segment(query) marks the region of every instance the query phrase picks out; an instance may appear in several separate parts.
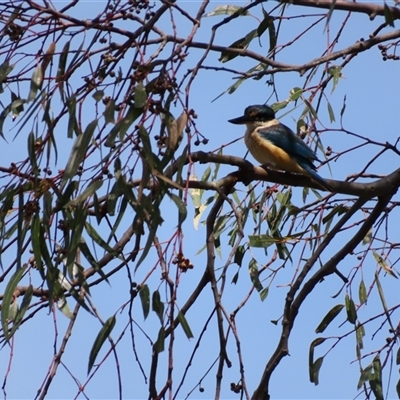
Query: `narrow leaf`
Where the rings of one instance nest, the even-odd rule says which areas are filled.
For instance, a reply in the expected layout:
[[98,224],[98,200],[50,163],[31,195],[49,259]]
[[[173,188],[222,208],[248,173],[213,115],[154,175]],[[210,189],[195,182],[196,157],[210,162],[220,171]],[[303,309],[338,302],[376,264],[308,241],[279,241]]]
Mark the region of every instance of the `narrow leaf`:
[[[315,376],[314,371],[315,367],[314,358],[314,348],[318,346],[325,342],[326,338],[317,338],[310,344],[309,353],[309,378],[311,383],[315,383]],[[321,363],[322,365],[322,360]]]
[[229,5],[220,5],[222,6],[218,6],[212,11],[203,15],[203,17],[209,17],[223,15],[231,15],[235,14],[238,16],[251,15],[248,11],[243,8],[239,6]]
[[367,293],[365,284],[363,280],[363,278],[360,282],[359,287],[359,300],[361,305],[365,303],[366,303],[367,299]]
[[324,317],[318,326],[315,331],[317,333],[322,333],[327,327],[339,314],[343,308],[345,306],[342,304],[338,304],[333,307]]
[[113,99],[109,99],[106,106],[105,110],[103,114],[105,119],[106,124],[111,123],[115,123],[114,112],[115,114],[115,100]]
[[357,319],[357,315],[355,305],[353,300],[346,294],[345,298],[345,302],[347,315],[347,320],[354,325]]
[[136,86],[134,94],[135,107],[138,108],[143,108],[145,104],[147,99],[147,95],[146,90],[142,82],[139,82]]
[[64,171],[61,187],[64,187],[65,183],[70,179],[74,177],[80,164],[84,160],[94,132],[97,126],[97,118],[86,127],[86,128],[83,134],[79,135],[76,139],[70,154],[68,162]]
[[384,15],[386,24],[392,27],[395,27],[394,23],[394,19],[393,14],[390,7],[388,6],[386,2],[384,2]]
[[41,66],[37,66],[34,71],[31,80],[30,90],[28,98],[27,102],[28,101],[29,102],[35,99],[37,94],[37,91],[41,88],[43,81],[43,74]]
[[157,340],[155,344],[155,349],[157,353],[159,353],[163,352],[165,347],[164,342],[165,344],[165,331],[164,327],[161,327],[159,331]]
[[234,263],[238,264],[239,266],[240,267],[241,267],[243,258],[245,253],[245,247],[242,245],[241,245],[236,249],[234,257]]
[[92,196],[101,188],[103,184],[103,180],[96,180],[91,182],[87,188],[78,196],[69,202],[65,205],[63,206],[66,208],[73,205],[76,205],[84,201],[88,198]]
[[[60,55],[58,67],[57,71],[56,82],[63,82],[63,81],[67,59],[69,52],[70,45],[71,41],[66,41],[66,42]],[[63,96],[63,92],[61,92],[62,94]],[[61,91],[61,86],[60,89]]]
[[150,292],[149,288],[147,284],[145,284],[141,286],[139,293],[141,301],[143,314],[144,315],[144,319],[146,319],[149,313],[150,309]]
[[329,101],[327,101],[327,106],[330,119],[331,124],[332,123],[335,122],[335,117],[333,109]]
[[164,304],[161,300],[160,294],[158,290],[157,290],[153,292],[152,301],[152,310],[156,313],[160,320],[162,322],[164,314]]
[[99,352],[105,341],[111,333],[116,323],[116,319],[115,315],[114,315],[107,319],[102,327],[99,332],[94,342],[89,356],[88,369],[87,373],[89,374],[93,366],[97,356]]
[[43,58],[43,60],[41,65],[42,71],[42,72],[43,77],[48,66],[52,60],[54,54],[56,49],[56,43],[54,42],[52,42],[49,46]]
[[315,385],[316,387],[319,383],[319,372],[323,362],[323,357],[319,357],[314,363],[312,367],[312,371],[310,374],[310,376],[312,372],[312,381]]
[[31,302],[31,300],[33,296],[33,286],[29,285],[25,292],[21,305],[18,310],[13,320],[13,324],[12,328],[9,333],[9,336],[12,337],[15,332],[19,327],[28,308]]
[[187,216],[187,210],[186,206],[180,197],[176,195],[173,193],[168,193],[167,191],[167,194],[173,201],[176,205],[178,209],[179,215],[179,225],[181,225],[185,220]]
[[1,307],[1,320],[3,331],[4,336],[7,342],[11,337],[10,333],[8,327],[10,307],[14,301],[13,297],[15,289],[22,278],[26,270],[26,267],[21,267],[13,274],[8,282],[5,290]]
[[192,338],[194,337],[192,332],[186,319],[184,315],[180,310],[177,317],[188,339]]
[[253,258],[252,258],[249,264],[249,272],[251,280],[256,290],[259,292],[263,289],[263,287],[259,279],[258,265],[257,261]]
[[259,292],[259,293],[261,301],[263,301],[267,298],[269,290],[269,287],[266,287]]

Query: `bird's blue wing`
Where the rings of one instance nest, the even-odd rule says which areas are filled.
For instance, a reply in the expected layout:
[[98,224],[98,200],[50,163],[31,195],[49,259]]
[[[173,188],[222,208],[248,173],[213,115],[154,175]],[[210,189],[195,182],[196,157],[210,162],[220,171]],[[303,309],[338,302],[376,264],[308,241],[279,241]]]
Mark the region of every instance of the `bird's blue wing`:
[[312,162],[318,160],[315,154],[298,136],[294,134],[292,130],[283,124],[278,124],[258,130],[259,135],[264,139],[270,142],[275,146],[280,148],[296,161],[303,169],[304,173],[317,182],[323,188],[328,191],[334,192],[334,190],[330,184],[316,172],[316,168]]
[[313,161],[318,160],[315,154],[291,129],[286,126],[282,124],[278,124],[267,128],[259,129],[258,132],[261,137],[269,141],[276,146],[282,149],[289,154],[297,159],[300,165],[305,162],[311,163]]

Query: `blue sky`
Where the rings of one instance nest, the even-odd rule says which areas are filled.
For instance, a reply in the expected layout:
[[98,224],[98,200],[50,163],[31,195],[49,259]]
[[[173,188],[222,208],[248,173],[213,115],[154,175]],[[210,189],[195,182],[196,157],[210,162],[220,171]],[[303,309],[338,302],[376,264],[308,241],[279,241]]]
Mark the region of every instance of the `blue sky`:
[[[374,48],[355,57],[345,69],[334,93],[329,86],[326,93],[337,117],[331,124],[325,104],[321,108],[320,121],[328,130],[321,136],[323,144],[339,152],[363,142],[339,130],[339,113],[346,95],[346,109],[343,119],[345,129],[376,141],[394,143],[399,136],[398,100],[399,86],[398,63],[390,61],[383,62],[378,49]],[[308,377],[308,353],[310,343],[316,338],[315,329],[327,311],[336,304],[344,303],[344,291],[336,298],[331,298],[340,290],[342,281],[332,276],[319,285],[304,304],[292,333],[289,356],[282,361],[271,381],[271,396],[278,399],[346,399],[355,397],[359,371],[355,350],[355,338],[351,335],[339,343],[326,358],[321,369],[319,387],[310,383]],[[212,101],[235,81],[229,73],[200,70],[191,90],[190,105],[198,115],[197,128],[210,142],[200,150],[211,151],[243,136],[243,127],[231,126],[226,120],[242,114],[245,107],[252,104],[286,100],[292,87],[302,87],[305,78],[294,72],[274,75],[278,98],[274,97],[265,79],[247,81],[234,92]],[[59,346],[69,322],[59,311],[49,315],[44,309],[15,334],[11,368],[6,387],[7,399],[33,398],[43,381],[51,363],[54,342]],[[274,325],[269,321],[280,319],[283,303],[293,271],[302,262],[294,257],[294,261],[283,269],[272,285],[267,298],[263,303],[255,291],[246,306],[237,316],[236,322],[243,352],[248,389],[251,394],[258,382],[265,364],[275,348],[281,331],[280,324]],[[196,389],[191,396],[185,397],[197,384],[216,358],[219,350],[216,323],[214,318],[208,327],[178,398],[209,399],[214,397],[215,368],[202,380],[203,394]],[[195,344],[214,306],[211,290],[207,287],[186,317],[195,336],[189,341],[181,329],[176,329],[174,364],[174,388],[178,385]],[[87,362],[90,348],[101,326],[98,320],[81,311],[62,362],[82,384],[86,381]],[[129,283],[125,273],[121,271],[106,284],[92,287],[92,300],[104,321],[116,312],[117,324],[112,335],[116,341],[128,321],[126,309],[120,312],[120,305],[129,300]],[[205,253],[196,254],[205,241],[205,227],[201,223],[197,231],[193,227],[194,208],[189,199],[188,217],[185,223],[185,254],[196,267],[181,276],[177,305],[183,305],[202,275],[205,267]],[[147,399],[147,386],[132,352],[130,336],[127,331],[118,346],[118,351],[124,398]],[[279,61],[297,64],[319,57],[326,45],[325,25],[321,22],[292,48],[285,49],[278,57]],[[371,144],[341,157],[319,171],[323,177],[341,180],[361,170],[380,149]],[[88,384],[84,392],[91,399],[109,399],[118,397],[117,375],[114,358],[110,355]],[[159,327],[159,320],[153,312],[145,322],[138,300],[134,308],[134,316],[139,328],[135,332],[135,344],[140,362],[148,375],[151,347],[141,328],[154,340]],[[229,314],[244,300],[252,285],[246,268],[250,259],[247,253],[236,285],[230,283],[238,269],[235,264],[229,267],[223,306]],[[350,19],[336,49],[344,48],[362,37],[366,38],[384,20],[378,16],[372,23],[366,16],[353,15]],[[216,44],[228,45],[259,26],[257,20],[249,15],[236,20],[217,31]],[[47,398],[83,398],[67,369],[60,366]],[[26,158],[26,135],[23,130],[13,141],[12,123],[8,122],[7,144],[3,144],[2,165]],[[234,367],[224,370],[223,399],[239,398],[229,390],[229,382],[237,382],[240,376],[235,341],[230,339],[227,350]],[[279,44],[286,43],[309,24],[308,19],[298,18],[283,22]],[[162,209],[165,221],[160,231],[160,241],[167,240],[175,229],[177,210],[172,202]],[[391,172],[398,164],[398,159],[387,152],[369,167],[368,172],[381,175]],[[365,354],[381,347],[388,332],[384,329],[370,340],[379,323],[366,327]],[[102,2],[79,2],[73,13],[83,19],[94,17],[103,6]],[[303,108],[292,103],[278,114],[284,123],[294,128]],[[389,307],[397,303],[398,281],[388,276],[381,278]],[[54,170],[64,168],[72,143],[61,130],[57,135],[59,139],[59,162]],[[382,311],[377,294],[375,290],[359,314],[361,320]],[[211,27],[223,17],[203,18],[197,41],[208,41]],[[135,273],[135,282],[141,282],[156,260],[154,251]],[[254,62],[238,57],[224,66],[244,71],[254,66]],[[224,148],[224,153],[244,157],[246,150],[241,140]],[[366,286],[371,285],[377,264],[371,255],[364,271]],[[333,336],[351,329],[349,324],[339,330],[338,324],[345,321],[344,312],[324,334]],[[162,386],[168,360],[166,351],[160,355],[158,385]],[[330,28],[333,36],[342,23],[345,12],[333,12]],[[5,375],[10,359],[10,347],[2,348],[0,369]],[[217,268],[222,267],[230,250],[227,237],[222,237],[222,258],[216,261]],[[192,27],[177,15],[178,35],[184,38]],[[186,68],[192,68],[203,54],[201,50],[190,50]],[[355,258],[347,257],[338,268],[345,274],[358,263]],[[271,254],[254,248],[253,255],[261,265],[270,260]],[[152,291],[160,285],[160,274],[153,274],[147,282]],[[180,4],[190,13],[196,12],[201,2],[186,2]],[[342,245],[346,235],[333,242],[335,247],[324,256],[324,262]],[[394,369],[388,398],[395,398],[394,386],[398,378],[397,368]],[[266,36],[261,39],[262,51],[256,43],[249,48],[266,53],[269,44]],[[313,12],[291,5],[286,16]],[[301,204],[302,188],[293,188],[293,203]],[[205,65],[219,65],[219,54],[211,53]],[[170,30],[170,22],[166,16],[159,24],[166,31]],[[199,179],[207,166],[195,165],[195,172]],[[396,222],[389,225],[390,237],[398,233]],[[207,11],[228,3],[211,1]],[[232,167],[221,167],[218,177],[233,171]],[[315,350],[319,356],[329,349],[328,345]],[[242,195],[248,189],[240,183],[236,188]],[[98,361],[107,353],[107,342],[99,355]],[[80,81],[74,76],[69,84],[79,86]],[[384,371],[385,391],[389,368]],[[349,196],[336,195],[338,203]],[[261,12],[259,7],[252,11],[260,18]],[[107,226],[103,223],[98,230],[107,232]],[[266,10],[277,4],[265,3]],[[2,259],[3,265],[9,261],[6,254]],[[358,288],[358,275],[354,283],[354,290]],[[88,124],[92,119],[90,115],[85,116]],[[253,234],[249,227],[244,234]],[[245,1],[230,4],[245,5]],[[3,281],[0,286],[3,293],[5,285]],[[183,111],[177,106],[176,115]]]

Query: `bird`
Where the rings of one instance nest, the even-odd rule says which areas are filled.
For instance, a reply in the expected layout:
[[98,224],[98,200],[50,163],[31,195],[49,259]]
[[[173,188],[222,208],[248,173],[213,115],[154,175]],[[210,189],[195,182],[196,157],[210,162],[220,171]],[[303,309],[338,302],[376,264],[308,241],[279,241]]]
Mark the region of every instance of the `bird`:
[[233,124],[245,124],[247,128],[245,134],[244,139],[246,146],[254,158],[263,165],[269,165],[276,169],[291,173],[300,173],[307,176],[317,183],[323,189],[330,192],[334,192],[333,187],[323,178],[316,172],[316,168],[313,162],[319,161],[314,151],[288,127],[283,124],[275,117],[275,113],[273,109],[266,105],[251,105],[246,108],[243,116],[227,120]]

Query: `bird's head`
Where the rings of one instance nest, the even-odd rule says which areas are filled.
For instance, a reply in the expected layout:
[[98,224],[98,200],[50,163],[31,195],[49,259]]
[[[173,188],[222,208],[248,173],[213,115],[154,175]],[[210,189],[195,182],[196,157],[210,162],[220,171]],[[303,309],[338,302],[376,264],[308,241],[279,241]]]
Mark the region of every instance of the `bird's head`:
[[244,112],[244,115],[233,119],[228,120],[228,122],[235,124],[257,125],[261,125],[267,122],[271,121],[275,119],[275,114],[274,110],[270,107],[266,105],[253,105],[246,108]]

